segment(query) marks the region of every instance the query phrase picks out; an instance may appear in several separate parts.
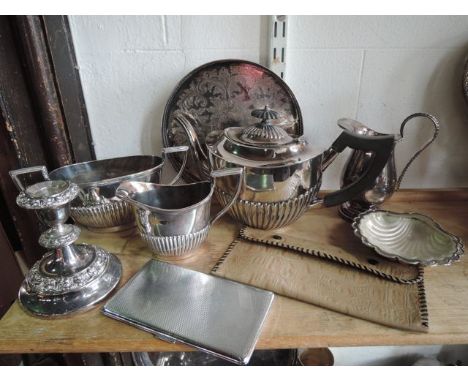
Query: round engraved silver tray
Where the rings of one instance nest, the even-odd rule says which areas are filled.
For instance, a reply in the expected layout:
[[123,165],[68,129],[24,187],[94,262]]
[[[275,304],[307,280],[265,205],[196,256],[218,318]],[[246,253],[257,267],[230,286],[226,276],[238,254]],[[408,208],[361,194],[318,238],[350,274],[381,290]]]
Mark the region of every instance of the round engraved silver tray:
[[[191,182],[201,180],[208,172],[209,164],[205,144],[215,140],[225,128],[236,126],[249,126],[257,122],[256,118],[251,116],[252,110],[260,109],[267,105],[279,113],[283,118],[278,122],[289,135],[296,136],[303,136],[303,128],[302,117],[299,105],[292,91],[282,79],[270,70],[258,64],[244,60],[228,59],[208,63],[197,68],[184,77],[175,88],[166,105],[162,123],[162,138],[164,147],[170,147],[182,145],[188,145],[192,147],[183,176],[184,180]],[[197,136],[198,142],[190,142],[187,135],[177,118],[181,115],[191,124]],[[182,157],[175,155],[169,159],[177,171],[181,167]]]
[[445,230],[430,217],[416,213],[400,213],[382,210],[369,210],[356,217],[352,225],[355,235],[361,239],[364,244],[372,248],[380,255],[406,264],[430,266],[439,265],[448,265],[460,259],[464,252],[464,247],[461,239]]

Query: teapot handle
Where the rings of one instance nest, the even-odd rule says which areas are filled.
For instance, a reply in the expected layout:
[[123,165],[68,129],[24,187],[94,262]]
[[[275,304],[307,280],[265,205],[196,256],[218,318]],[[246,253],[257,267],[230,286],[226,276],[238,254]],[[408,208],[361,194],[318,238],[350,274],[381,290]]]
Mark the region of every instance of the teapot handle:
[[238,182],[236,191],[230,202],[220,211],[218,213],[210,222],[210,226],[214,224],[221,216],[225,214],[234,203],[239,196],[242,189],[243,183],[243,177],[244,169],[240,167],[236,167],[232,168],[226,168],[218,170],[211,171],[211,176],[212,178],[228,176],[237,175],[238,177]]
[[394,147],[395,142],[395,138],[392,134],[377,136],[365,136],[347,131],[343,131],[325,155],[325,159],[331,151],[333,153],[332,157],[341,152],[347,147],[357,150],[368,151],[373,152],[370,164],[364,173],[357,180],[345,187],[337,191],[327,194],[323,199],[323,204],[328,207],[340,204],[345,202],[351,200],[362,192],[369,188],[386,165]]
[[434,133],[431,139],[424,144],[410,159],[403,169],[401,173],[396,182],[395,191],[397,191],[400,187],[401,182],[406,172],[415,159],[435,140],[439,133],[440,124],[437,118],[430,114],[424,113],[416,113],[407,117],[402,123],[400,129],[400,135],[402,139],[404,136],[404,129],[407,123],[411,119],[419,117],[428,118],[432,122],[434,129]]

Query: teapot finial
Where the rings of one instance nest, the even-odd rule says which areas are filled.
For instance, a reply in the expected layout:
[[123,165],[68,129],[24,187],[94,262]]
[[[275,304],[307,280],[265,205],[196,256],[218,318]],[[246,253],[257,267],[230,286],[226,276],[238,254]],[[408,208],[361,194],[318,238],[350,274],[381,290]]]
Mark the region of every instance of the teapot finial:
[[266,122],[273,119],[278,119],[279,115],[279,113],[271,109],[270,109],[268,105],[265,105],[263,109],[256,109],[251,112],[251,115],[257,118],[263,119],[262,120],[262,122]]
[[242,134],[241,139],[245,142],[257,144],[283,144],[290,143],[292,139],[285,130],[278,126],[272,124],[271,121],[279,118],[279,113],[269,108],[267,104],[263,109],[256,109],[251,112],[251,115],[262,120],[261,122],[249,127],[245,128]]

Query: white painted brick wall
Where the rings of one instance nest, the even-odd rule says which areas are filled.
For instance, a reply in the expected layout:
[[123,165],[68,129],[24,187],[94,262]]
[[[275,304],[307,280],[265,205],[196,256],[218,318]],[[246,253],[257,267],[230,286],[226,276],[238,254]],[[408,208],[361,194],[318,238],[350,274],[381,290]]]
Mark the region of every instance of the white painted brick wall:
[[[423,188],[468,186],[468,175],[464,163],[468,163],[468,106],[464,102],[461,90],[461,80],[464,58],[468,52],[468,17],[464,16],[319,16],[290,16],[289,37],[289,59],[286,79],[297,96],[302,109],[305,123],[305,133],[311,142],[316,142],[321,146],[330,144],[337,135],[336,120],[341,117],[354,118],[379,131],[397,133],[403,119],[410,114],[420,111],[432,113],[440,119],[442,126],[439,138],[412,164],[402,183],[402,188]],[[416,120],[407,125],[404,141],[396,146],[397,169],[401,169],[412,155],[431,134],[430,123]],[[345,158],[338,158],[325,174],[324,188],[339,188],[339,178]]]
[[88,114],[97,157],[104,158],[142,153],[147,154],[159,153],[162,147],[161,134],[161,120],[166,102],[178,81],[190,71],[200,65],[213,60],[225,58],[235,58],[259,61],[260,33],[261,27],[260,16],[224,17],[152,16],[71,16],[70,21]]
[[291,18],[290,33],[293,37],[290,41],[290,47],[296,49],[310,49],[314,48],[329,49],[340,49],[357,48],[366,49],[381,48],[385,49],[406,48],[420,48],[461,47],[466,46],[468,29],[466,16],[320,16],[298,16]]
[[[335,139],[339,132],[335,121],[341,117],[355,118],[382,132],[398,132],[401,121],[410,113],[421,111],[431,112],[441,119],[443,126],[439,139],[411,166],[402,187],[445,187],[468,186],[468,171],[464,168],[468,162],[468,108],[461,95],[461,68],[468,49],[468,16],[427,16],[421,17],[399,16],[290,16],[287,71],[286,80],[298,98],[304,117],[306,135],[312,144],[325,148]],[[144,153],[159,153],[161,147],[160,126],[165,103],[179,80],[197,66],[216,59],[239,58],[264,63],[266,55],[267,30],[264,16],[71,16],[70,20],[83,87],[98,158]],[[407,130],[407,139],[397,146],[397,166],[401,169],[406,161],[430,133],[427,125],[415,121]],[[346,158],[344,154],[327,171],[323,188],[337,188],[342,165]]]

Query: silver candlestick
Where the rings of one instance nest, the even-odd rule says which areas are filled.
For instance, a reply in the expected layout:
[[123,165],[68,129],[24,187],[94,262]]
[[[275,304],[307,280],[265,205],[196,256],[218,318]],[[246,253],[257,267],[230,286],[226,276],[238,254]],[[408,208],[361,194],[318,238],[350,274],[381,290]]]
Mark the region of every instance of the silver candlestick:
[[63,315],[89,308],[106,297],[117,285],[121,277],[122,267],[118,258],[99,247],[87,244],[74,244],[80,234],[80,230],[77,226],[70,224],[65,224],[70,214],[70,202],[77,197],[80,191],[77,185],[64,180],[43,181],[25,188],[19,179],[18,175],[41,171],[45,179],[48,172],[43,165],[29,168],[11,171],[10,175],[16,185],[21,191],[16,200],[19,207],[35,211],[40,220],[50,228],[40,235],[39,244],[49,250],[29,271],[19,291],[19,301],[25,309],[35,315],[50,317]]

